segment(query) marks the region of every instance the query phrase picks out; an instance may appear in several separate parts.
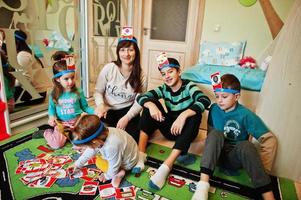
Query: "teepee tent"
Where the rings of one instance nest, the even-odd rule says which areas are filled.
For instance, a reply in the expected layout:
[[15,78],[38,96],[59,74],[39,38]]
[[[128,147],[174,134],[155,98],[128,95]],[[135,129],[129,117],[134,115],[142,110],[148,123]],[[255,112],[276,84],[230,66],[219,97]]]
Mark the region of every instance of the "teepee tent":
[[277,155],[273,169],[273,174],[284,177],[290,178],[297,181],[301,182],[301,172],[300,168],[301,164],[300,150],[301,146],[301,108],[300,104],[301,94],[301,19],[301,0],[296,0],[286,21],[275,41],[277,42],[274,46],[273,55],[272,53],[273,58],[267,72],[265,81],[260,96],[257,108],[257,114],[262,117],[262,118],[276,136],[278,140],[278,146]]

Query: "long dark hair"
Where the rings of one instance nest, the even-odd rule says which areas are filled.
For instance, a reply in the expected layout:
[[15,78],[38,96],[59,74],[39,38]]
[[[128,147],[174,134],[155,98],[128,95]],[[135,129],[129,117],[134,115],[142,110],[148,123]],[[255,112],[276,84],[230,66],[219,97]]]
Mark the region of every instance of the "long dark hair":
[[[32,51],[26,42],[27,36],[27,35],[24,31],[20,30],[16,30],[14,34],[15,34],[15,38],[16,46],[17,53],[19,53],[21,51],[25,51],[30,53],[31,55],[32,53]],[[44,66],[41,60],[34,54],[35,59],[38,61],[42,68],[44,68]]]
[[119,56],[119,52],[121,48],[126,48],[131,46],[132,45],[133,45],[135,52],[135,58],[133,62],[133,66],[130,75],[125,84],[127,85],[129,83],[136,93],[142,92],[142,70],[140,62],[140,51],[136,43],[129,40],[125,40],[120,42],[119,42],[116,49],[117,59],[117,60],[113,62],[119,67],[121,67],[122,64]]
[[[67,65],[66,60],[62,59],[69,53],[62,51],[56,51],[52,56],[52,60],[55,61],[52,68],[53,70],[53,75],[54,75],[62,71],[67,70]],[[58,103],[58,99],[60,96],[64,91],[64,89],[60,83],[56,80],[58,78],[53,78],[52,81],[54,85],[53,88],[51,95],[54,102],[56,104]],[[79,93],[77,89],[75,83],[71,90],[71,92],[73,92],[79,95]]]
[[9,72],[11,72],[15,71],[14,68],[12,68],[8,62],[8,59],[4,51],[2,50],[0,50],[2,66],[3,71],[3,75],[8,79],[9,83],[9,88],[13,88],[15,86],[15,82],[16,78]]

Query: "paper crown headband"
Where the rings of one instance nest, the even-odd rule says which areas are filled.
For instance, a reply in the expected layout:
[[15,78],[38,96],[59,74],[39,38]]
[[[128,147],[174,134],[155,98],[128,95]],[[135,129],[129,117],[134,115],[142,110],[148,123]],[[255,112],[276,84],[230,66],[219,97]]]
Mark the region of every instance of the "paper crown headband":
[[241,91],[232,89],[224,88],[222,87],[221,76],[220,77],[220,72],[216,72],[216,73],[211,74],[211,82],[214,92],[224,92],[234,94],[241,93],[239,92]]
[[166,52],[163,52],[158,55],[156,61],[157,59],[158,65],[158,69],[161,71],[163,68],[168,67],[172,67],[179,68],[180,66],[176,64],[169,63],[168,59],[167,54]]
[[[53,78],[57,78],[63,75],[68,73],[75,72],[75,64],[74,55],[67,55],[62,59],[59,61],[65,60],[66,62],[67,68],[68,69],[61,71],[53,76]],[[58,60],[57,62],[59,62]]]
[[129,41],[133,42],[137,44],[137,40],[134,38],[133,33],[133,28],[131,27],[123,27],[121,31],[121,34],[119,40],[118,38],[118,43],[122,42],[123,41]]

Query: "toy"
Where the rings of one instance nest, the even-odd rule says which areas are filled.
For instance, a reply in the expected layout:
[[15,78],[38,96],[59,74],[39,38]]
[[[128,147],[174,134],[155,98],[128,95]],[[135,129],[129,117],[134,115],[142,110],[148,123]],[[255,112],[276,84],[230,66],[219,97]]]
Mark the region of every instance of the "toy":
[[250,57],[246,57],[242,58],[239,62],[239,64],[242,68],[246,68],[255,69],[257,67],[256,60],[254,58]]
[[107,160],[103,159],[102,156],[98,155],[96,157],[96,163],[95,163],[97,168],[101,170],[103,172],[107,172],[108,170],[109,165]]

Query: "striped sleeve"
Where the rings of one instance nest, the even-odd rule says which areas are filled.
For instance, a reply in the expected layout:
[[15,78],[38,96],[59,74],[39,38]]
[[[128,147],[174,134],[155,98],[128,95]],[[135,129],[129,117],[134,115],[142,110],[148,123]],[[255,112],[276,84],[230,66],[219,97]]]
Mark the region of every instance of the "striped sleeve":
[[137,98],[137,102],[142,106],[145,105],[143,104],[149,101],[152,101],[152,99],[160,99],[164,96],[162,95],[163,87],[161,86],[157,87],[156,89],[152,90],[149,91],[145,93],[138,96]]
[[197,113],[201,113],[205,111],[205,109],[206,109],[210,106],[211,102],[209,98],[203,93],[202,92],[196,85],[191,82],[187,84],[187,86],[189,89],[190,96],[191,96],[193,100],[193,104],[191,105],[190,109],[195,111]]

